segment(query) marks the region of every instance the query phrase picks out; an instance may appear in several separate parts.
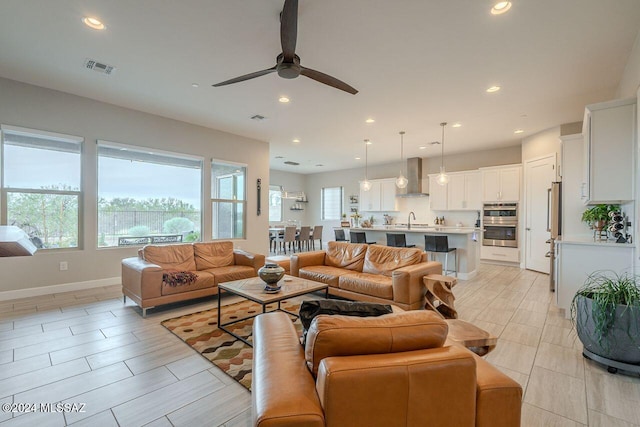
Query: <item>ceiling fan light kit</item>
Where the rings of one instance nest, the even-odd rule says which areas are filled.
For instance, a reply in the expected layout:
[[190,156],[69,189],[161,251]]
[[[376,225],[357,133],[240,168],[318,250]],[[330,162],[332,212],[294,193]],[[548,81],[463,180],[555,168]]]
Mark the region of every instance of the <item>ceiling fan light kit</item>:
[[446,185],[449,181],[449,175],[446,174],[444,163],[444,130],[447,123],[443,122],[439,124],[442,128],[441,155],[441,161],[440,172],[437,177],[436,180],[437,183],[442,186]]
[[403,157],[403,137],[405,133],[405,131],[400,131],[399,133],[401,137],[401,164],[399,176],[396,179],[396,186],[401,189],[407,188],[406,187],[408,183],[408,179],[404,176],[402,171]]
[[356,89],[334,77],[312,69],[304,67],[300,65],[300,57],[295,52],[297,37],[298,0],[285,0],[280,20],[281,20],[280,34],[282,51],[276,58],[276,64],[274,67],[241,76],[212,85],[218,87],[245,81],[275,72],[282,78],[292,79],[302,75],[318,82],[341,90],[354,95],[358,93]]

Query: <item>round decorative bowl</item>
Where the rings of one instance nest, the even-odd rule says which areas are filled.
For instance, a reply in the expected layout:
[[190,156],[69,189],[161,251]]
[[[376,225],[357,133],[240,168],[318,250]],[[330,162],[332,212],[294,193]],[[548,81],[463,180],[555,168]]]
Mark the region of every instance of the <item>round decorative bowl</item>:
[[267,263],[258,270],[258,275],[266,284],[265,290],[269,292],[270,291],[277,291],[281,288],[277,284],[283,277],[285,274],[285,269],[277,264],[275,263]]

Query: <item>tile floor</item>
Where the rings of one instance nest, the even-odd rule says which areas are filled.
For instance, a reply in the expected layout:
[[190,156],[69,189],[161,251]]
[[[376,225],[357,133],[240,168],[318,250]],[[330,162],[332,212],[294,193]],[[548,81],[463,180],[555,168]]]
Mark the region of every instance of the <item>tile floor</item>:
[[[250,394],[244,389],[162,327],[159,321],[215,306],[216,299],[153,309],[145,320],[140,315],[140,310],[131,303],[123,305],[119,285],[89,290],[0,302],[0,404],[46,402],[84,403],[84,412],[10,414],[0,411],[0,427],[19,426],[218,426],[237,427],[250,425]],[[486,358],[523,385],[524,391],[522,423],[523,427],[552,426],[640,426],[640,378],[612,374],[582,357],[580,344],[569,323],[553,305],[546,275],[510,267],[483,265],[474,280],[460,282],[454,289],[456,305],[461,317],[499,336],[498,347]],[[222,303],[233,303],[235,299],[224,297]]]

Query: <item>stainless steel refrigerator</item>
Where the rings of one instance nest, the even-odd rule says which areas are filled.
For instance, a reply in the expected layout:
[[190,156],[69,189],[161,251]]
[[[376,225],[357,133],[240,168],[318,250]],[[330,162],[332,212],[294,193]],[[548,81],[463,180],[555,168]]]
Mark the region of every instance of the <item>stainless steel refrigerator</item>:
[[555,291],[556,284],[555,281],[555,263],[555,241],[561,237],[561,196],[562,198],[561,182],[552,182],[551,186],[548,190],[547,211],[547,229],[550,233],[550,240],[549,238],[550,249],[547,255],[550,259],[550,290]]

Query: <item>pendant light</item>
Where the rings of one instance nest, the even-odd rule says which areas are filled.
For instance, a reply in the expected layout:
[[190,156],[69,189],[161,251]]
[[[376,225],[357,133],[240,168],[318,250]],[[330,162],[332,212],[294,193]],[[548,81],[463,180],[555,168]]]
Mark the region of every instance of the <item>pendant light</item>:
[[441,163],[440,172],[437,177],[436,180],[437,183],[442,186],[446,185],[449,181],[449,177],[446,173],[444,165],[444,144],[445,140],[444,135],[444,130],[447,123],[443,122],[439,124],[442,128],[442,139],[441,143],[442,147],[441,152]]
[[395,182],[397,187],[401,189],[407,188],[406,187],[408,183],[408,179],[403,175],[402,170],[402,166],[404,161],[403,156],[403,137],[405,133],[404,131],[400,131],[399,133],[401,137],[401,160],[400,173]]
[[372,144],[371,143],[370,140],[366,139],[364,140],[365,144],[365,177],[364,181],[361,182],[361,189],[364,191],[368,191],[371,189],[372,185],[370,181],[369,181],[367,177],[368,167],[368,145]]

